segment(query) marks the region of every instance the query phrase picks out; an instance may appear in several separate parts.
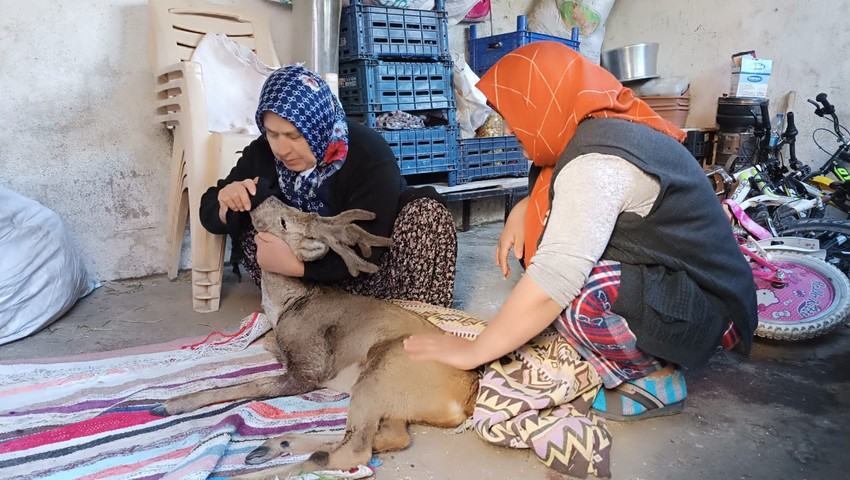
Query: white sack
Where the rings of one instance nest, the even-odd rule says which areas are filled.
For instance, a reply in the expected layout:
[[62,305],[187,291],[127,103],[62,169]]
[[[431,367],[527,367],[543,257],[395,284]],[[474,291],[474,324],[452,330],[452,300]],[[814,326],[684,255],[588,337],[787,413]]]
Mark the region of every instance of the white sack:
[[528,19],[528,27],[531,31],[570,39],[573,26],[578,26],[580,30],[580,52],[583,56],[597,64],[600,63],[601,48],[604,38],[605,24],[615,0],[578,0],[574,1],[558,0],[539,0]]
[[22,196],[0,185],[0,345],[25,337],[58,319],[80,299],[100,286],[99,282],[89,275],[79,251],[58,215],[54,212],[35,201]]
[[453,53],[453,84],[457,106],[456,118],[461,130],[461,138],[473,138],[477,129],[483,125],[487,118],[493,111],[487,105],[487,100],[483,93],[475,87],[480,78],[471,70],[461,54]]
[[260,91],[265,80],[275,69],[264,64],[250,49],[233,41],[223,34],[208,33],[201,39],[190,60],[201,65],[209,122],[209,131],[260,134],[255,118]]

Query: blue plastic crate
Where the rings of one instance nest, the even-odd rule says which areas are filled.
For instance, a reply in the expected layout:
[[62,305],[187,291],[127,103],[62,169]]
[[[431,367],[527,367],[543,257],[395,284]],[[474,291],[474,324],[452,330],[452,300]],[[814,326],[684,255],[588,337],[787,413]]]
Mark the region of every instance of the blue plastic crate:
[[502,137],[493,137],[460,139],[459,144],[459,151],[456,180],[458,184],[466,183],[475,180],[509,176],[518,177],[527,176],[529,170],[528,161],[523,155],[518,141],[515,136],[504,136]]
[[576,26],[572,30],[570,39],[533,32],[527,30],[527,21],[525,15],[519,15],[517,19],[517,31],[509,33],[480,38],[476,38],[476,25],[471,25],[469,30],[470,36],[468,48],[470,55],[470,68],[480,77],[500,59],[508,53],[531,42],[547,40],[563,43],[577,51],[579,50],[579,30]]
[[448,48],[448,26],[444,0],[438,0],[434,11],[361,5],[361,0],[353,0],[349,6],[342,9],[339,34],[339,61],[344,62],[359,59],[415,59],[450,60],[450,55]]
[[339,64],[339,97],[347,114],[353,115],[374,112],[454,109],[455,105],[452,81],[452,62],[413,63],[407,62],[387,62],[379,60],[359,60]]
[[397,159],[402,175],[454,171],[457,165],[458,127],[454,126],[439,126],[427,128],[398,130],[380,130],[379,132],[389,144]]

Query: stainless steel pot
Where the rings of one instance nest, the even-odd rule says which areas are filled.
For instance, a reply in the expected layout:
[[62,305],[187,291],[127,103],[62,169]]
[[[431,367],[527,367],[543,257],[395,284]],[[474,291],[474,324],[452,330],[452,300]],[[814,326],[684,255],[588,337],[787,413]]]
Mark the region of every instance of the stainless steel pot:
[[659,44],[654,42],[630,45],[601,52],[601,66],[611,73],[621,82],[625,82],[657,78],[657,59]]

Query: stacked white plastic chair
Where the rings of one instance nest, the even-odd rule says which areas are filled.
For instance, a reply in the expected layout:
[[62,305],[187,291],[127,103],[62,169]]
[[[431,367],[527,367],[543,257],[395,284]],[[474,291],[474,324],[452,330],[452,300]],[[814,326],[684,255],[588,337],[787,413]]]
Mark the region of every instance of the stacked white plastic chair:
[[206,33],[221,33],[252,50],[263,63],[275,67],[280,66],[271,39],[267,16],[259,12],[197,0],[149,0],[152,63],[156,81],[156,121],[162,123],[173,132],[173,152],[171,166],[168,207],[168,277],[173,279],[177,276],[186,222],[190,225],[193,309],[199,313],[219,310],[225,240],[224,236],[210,234],[201,225],[198,216],[201,195],[218,180],[225,176],[239,158],[242,149],[254,139],[253,135],[211,132],[209,128],[202,70],[199,64],[189,61],[195,48]]

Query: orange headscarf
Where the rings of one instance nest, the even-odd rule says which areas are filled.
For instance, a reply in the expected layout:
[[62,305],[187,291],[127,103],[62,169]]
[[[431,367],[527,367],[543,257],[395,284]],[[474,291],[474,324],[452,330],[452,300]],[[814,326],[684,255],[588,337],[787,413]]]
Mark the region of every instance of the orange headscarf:
[[589,61],[567,46],[550,40],[531,43],[515,50],[500,59],[481,79],[477,85],[495,109],[511,128],[535,165],[543,168],[530,195],[525,227],[524,261],[527,266],[535,253],[550,206],[549,191],[554,167],[582,120],[591,117],[619,118],[647,125],[680,141],[684,139],[686,133],[661,117],[604,69]]

